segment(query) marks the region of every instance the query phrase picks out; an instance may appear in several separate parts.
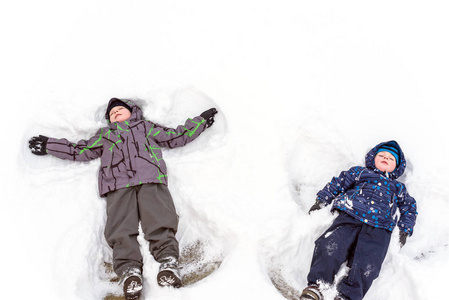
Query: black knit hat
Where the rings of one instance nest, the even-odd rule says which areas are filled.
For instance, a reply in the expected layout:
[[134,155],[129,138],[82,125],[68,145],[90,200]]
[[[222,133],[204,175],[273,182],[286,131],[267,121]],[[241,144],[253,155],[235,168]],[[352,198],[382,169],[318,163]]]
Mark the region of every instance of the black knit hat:
[[130,106],[123,101],[117,98],[112,98],[110,101],[110,103],[107,108],[106,112],[106,116],[108,119],[109,121],[109,114],[112,109],[113,108],[118,106],[122,106],[129,110],[131,113],[132,111],[132,110]]

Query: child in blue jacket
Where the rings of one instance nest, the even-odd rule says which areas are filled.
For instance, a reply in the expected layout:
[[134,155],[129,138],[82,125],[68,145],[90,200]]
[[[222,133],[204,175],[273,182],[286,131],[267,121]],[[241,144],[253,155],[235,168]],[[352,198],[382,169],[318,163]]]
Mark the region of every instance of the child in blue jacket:
[[389,246],[391,234],[395,226],[399,226],[401,247],[405,244],[407,237],[412,235],[417,215],[416,200],[409,195],[404,184],[396,180],[405,172],[406,162],[403,152],[396,141],[388,141],[375,146],[366,156],[366,167],[357,166],[341,173],[339,177],[335,177],[318,193],[316,202],[311,208],[309,213],[328,205],[333,201],[332,211],[338,211],[339,215],[330,227],[316,241],[310,271],[307,278],[308,284],[300,296],[300,300],[322,300],[319,283],[332,284],[335,276],[343,263],[347,261],[349,272],[337,286],[338,294],[334,300],[344,299],[349,300],[362,299],[365,295],[373,282],[378,276]]

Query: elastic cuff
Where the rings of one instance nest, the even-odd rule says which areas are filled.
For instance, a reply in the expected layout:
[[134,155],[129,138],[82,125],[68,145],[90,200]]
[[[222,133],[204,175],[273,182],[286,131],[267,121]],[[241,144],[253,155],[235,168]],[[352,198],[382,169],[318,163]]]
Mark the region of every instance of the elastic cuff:
[[155,258],[156,261],[160,263],[161,262],[166,258],[169,257],[173,257],[177,259],[178,261],[179,257],[179,253],[173,252],[168,252],[164,253],[160,256],[157,258]]
[[136,268],[140,270],[142,273],[142,264],[134,263],[128,263],[130,264],[126,264],[120,267],[115,270],[114,270],[116,274],[120,277],[129,269]]

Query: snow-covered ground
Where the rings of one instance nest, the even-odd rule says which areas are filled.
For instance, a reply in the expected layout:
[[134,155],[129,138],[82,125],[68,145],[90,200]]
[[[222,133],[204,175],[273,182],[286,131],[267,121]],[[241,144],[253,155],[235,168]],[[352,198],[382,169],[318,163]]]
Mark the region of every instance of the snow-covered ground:
[[[408,160],[408,170],[401,179],[418,202],[419,214],[414,234],[402,250],[393,242],[381,272],[365,299],[420,300],[439,298],[447,293],[446,274],[449,267],[448,153],[449,149],[447,108],[449,73],[448,7],[445,1],[362,1],[234,0],[221,1],[199,0],[177,1],[132,0],[30,1],[2,1],[0,5],[3,133],[0,138],[2,167],[0,225],[2,241],[2,294],[20,299],[100,299],[105,285],[100,281],[100,265],[111,254],[103,239],[105,201],[97,195],[96,177],[99,162],[75,163],[31,155],[26,142],[31,136],[40,134],[77,140],[88,137],[104,124],[101,118],[108,100],[112,97],[139,99],[144,104],[145,117],[172,127],[214,105],[219,111],[214,125],[187,147],[163,152],[169,168],[170,187],[180,216],[179,238],[182,246],[200,239],[207,242],[209,255],[220,254],[224,258],[220,268],[207,278],[191,286],[176,290],[159,288],[154,280],[158,266],[147,252],[143,241],[146,280],[144,299],[285,299],[269,279],[279,276],[292,288],[300,290],[305,286],[314,241],[333,220],[327,208],[308,216],[317,191],[342,170],[363,163],[366,152],[378,142],[394,139],[401,145]],[[325,295],[332,299],[333,287]]]

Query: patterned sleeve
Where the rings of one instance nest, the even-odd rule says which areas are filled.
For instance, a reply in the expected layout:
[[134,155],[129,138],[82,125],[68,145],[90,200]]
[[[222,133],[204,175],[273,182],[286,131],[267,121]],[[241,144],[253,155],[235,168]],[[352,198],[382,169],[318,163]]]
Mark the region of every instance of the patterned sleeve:
[[359,176],[361,172],[362,167],[353,167],[347,171],[342,171],[338,177],[333,177],[331,181],[327,183],[325,187],[317,193],[317,200],[321,201],[327,205],[331,203],[334,198],[341,194],[345,192],[353,186]]
[[416,200],[408,194],[407,190],[403,184],[401,183],[402,189],[398,196],[397,201],[397,205],[401,215],[398,224],[399,229],[407,233],[408,233],[410,237],[413,233],[413,229],[416,222],[417,214],[418,214],[417,209]]
[[103,146],[102,135],[103,129],[99,129],[93,137],[87,140],[81,140],[77,143],[73,143],[65,139],[61,139],[49,138],[46,149],[48,154],[52,155],[61,159],[64,159],[76,161],[88,161],[100,157],[102,154]]
[[156,143],[162,147],[174,148],[183,146],[197,138],[206,128],[206,121],[201,117],[199,116],[192,119],[187,120],[184,125],[178,125],[175,129],[166,127],[151,123],[150,129],[147,136],[152,138]]

